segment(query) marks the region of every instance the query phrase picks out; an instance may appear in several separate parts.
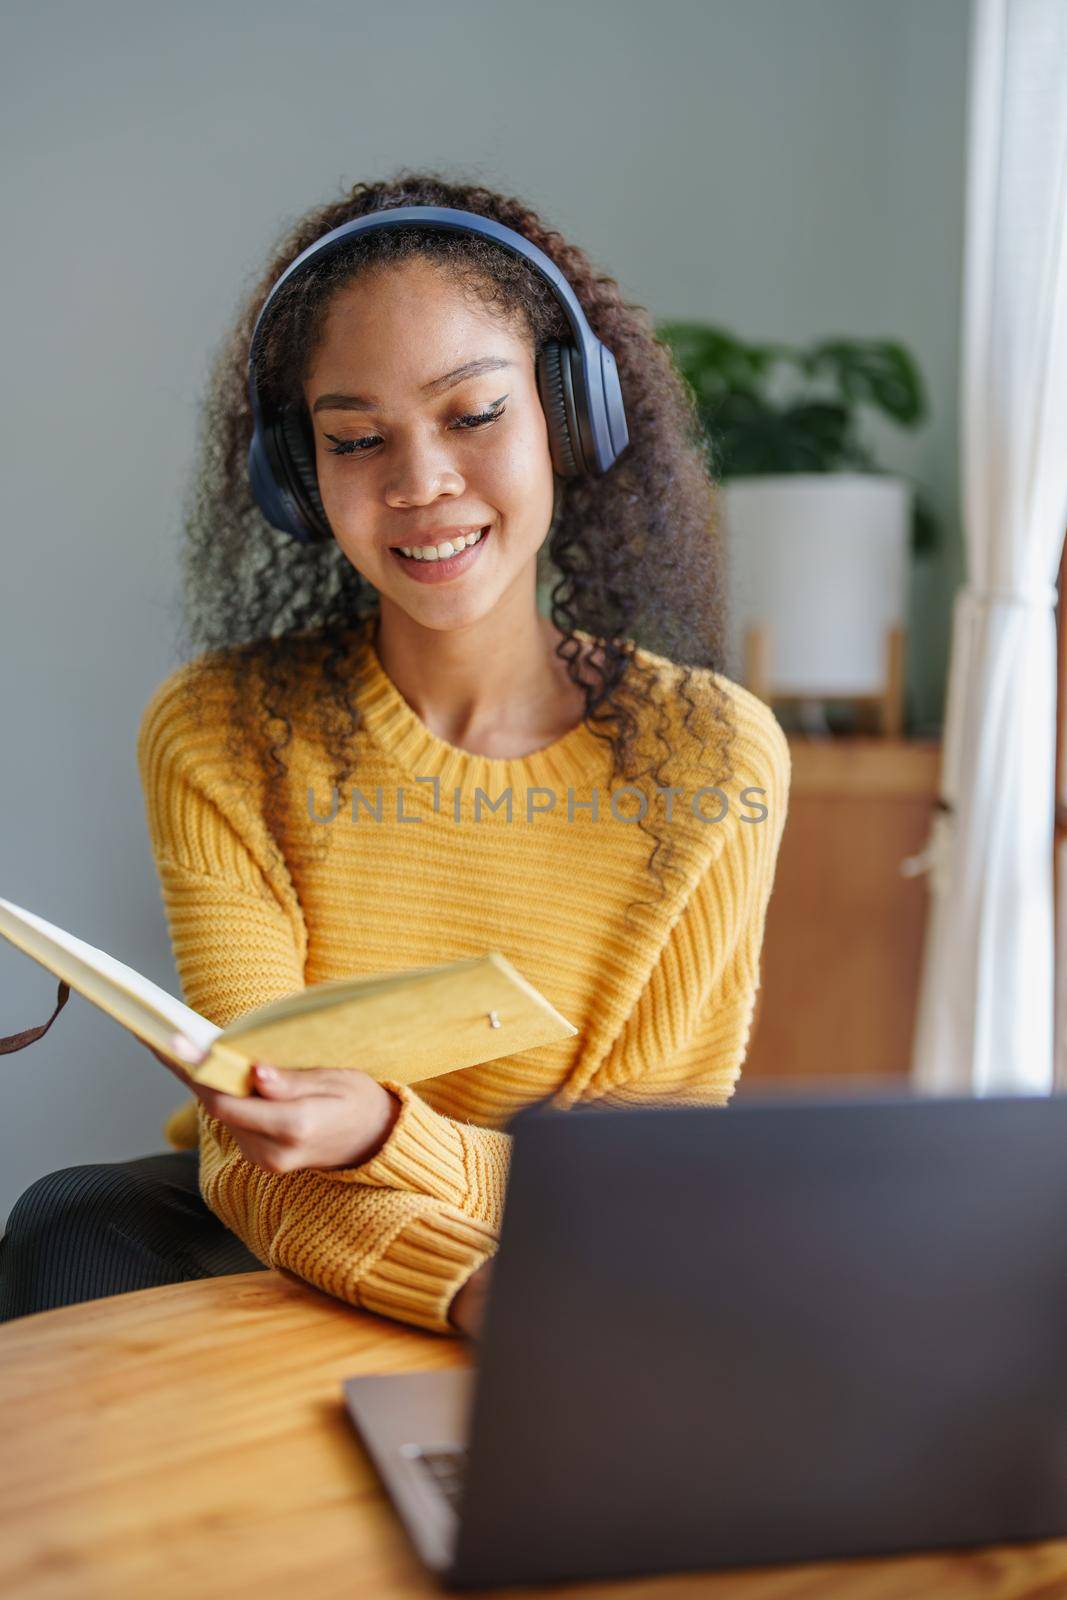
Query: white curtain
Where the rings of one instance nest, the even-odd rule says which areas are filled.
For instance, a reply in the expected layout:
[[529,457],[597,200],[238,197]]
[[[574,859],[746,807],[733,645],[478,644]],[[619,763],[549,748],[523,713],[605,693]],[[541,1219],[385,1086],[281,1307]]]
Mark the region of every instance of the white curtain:
[[929,915],[912,1065],[916,1087],[931,1093],[1047,1092],[1054,1085],[1052,856],[1055,729],[1055,580],[1067,521],[1067,0],[975,0],[971,34],[961,374],[961,480],[967,581],[955,597],[940,792],[949,809],[936,815],[928,850],[931,873]]

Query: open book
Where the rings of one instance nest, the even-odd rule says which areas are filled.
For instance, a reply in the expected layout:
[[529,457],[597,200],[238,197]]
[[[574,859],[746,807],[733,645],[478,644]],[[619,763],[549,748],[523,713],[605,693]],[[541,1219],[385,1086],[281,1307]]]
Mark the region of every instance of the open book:
[[[251,1063],[262,1058],[281,1068],[357,1068],[376,1078],[411,1083],[573,1036],[577,1031],[502,954],[492,952],[439,965],[317,983],[246,1013],[221,1029],[127,965],[19,906],[0,897],[0,934],[61,979],[59,1011],[72,987],[144,1042],[179,1064],[192,1080],[231,1094],[251,1093]],[[42,1027],[0,1042],[0,1051],[20,1048],[46,1031]],[[207,1056],[192,1066],[175,1047],[182,1040]]]

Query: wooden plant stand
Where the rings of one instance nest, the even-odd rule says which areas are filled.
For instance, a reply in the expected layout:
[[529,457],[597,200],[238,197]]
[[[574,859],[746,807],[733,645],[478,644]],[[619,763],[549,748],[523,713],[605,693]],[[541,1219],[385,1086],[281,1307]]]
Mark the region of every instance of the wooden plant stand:
[[854,704],[865,711],[873,710],[880,735],[890,738],[899,738],[903,735],[904,712],[904,665],[905,629],[899,625],[887,629],[885,647],[885,680],[883,690],[873,694],[845,694],[838,691],[821,691],[817,688],[803,691],[781,691],[773,685],[771,630],[765,623],[754,623],[746,629],[744,639],[744,686],[767,703],[791,703],[821,701]]

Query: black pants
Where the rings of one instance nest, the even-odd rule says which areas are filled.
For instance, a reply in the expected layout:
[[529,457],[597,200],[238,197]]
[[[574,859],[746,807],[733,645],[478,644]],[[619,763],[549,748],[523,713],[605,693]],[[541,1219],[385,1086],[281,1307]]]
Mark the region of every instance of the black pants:
[[17,1200],[0,1243],[0,1321],[113,1294],[189,1280],[261,1269],[262,1264],[204,1203],[198,1190],[198,1154],[195,1150],[161,1153],[120,1163],[77,1166],[59,1170],[37,1180]]

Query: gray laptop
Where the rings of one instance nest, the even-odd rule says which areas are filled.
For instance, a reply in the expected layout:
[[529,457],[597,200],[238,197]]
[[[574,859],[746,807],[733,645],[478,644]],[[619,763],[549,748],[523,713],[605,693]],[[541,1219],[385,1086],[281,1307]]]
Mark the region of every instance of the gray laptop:
[[351,1418],[421,1556],[450,1588],[620,1576],[1038,1539],[1067,1534],[1067,1096],[956,1100],[758,1101],[717,1109],[525,1109],[508,1126],[515,1137],[505,1211],[477,1369],[355,1377],[343,1385]]

